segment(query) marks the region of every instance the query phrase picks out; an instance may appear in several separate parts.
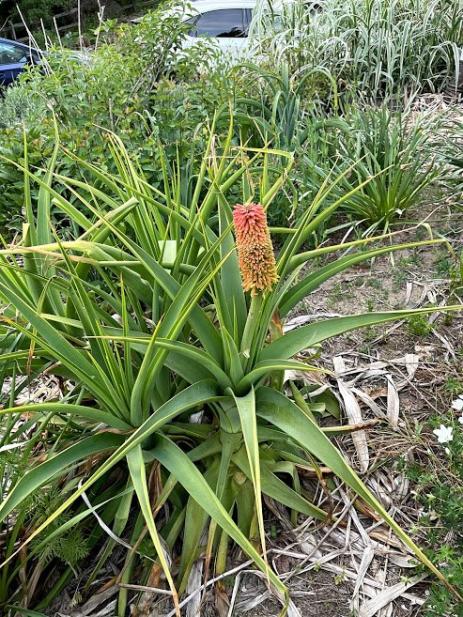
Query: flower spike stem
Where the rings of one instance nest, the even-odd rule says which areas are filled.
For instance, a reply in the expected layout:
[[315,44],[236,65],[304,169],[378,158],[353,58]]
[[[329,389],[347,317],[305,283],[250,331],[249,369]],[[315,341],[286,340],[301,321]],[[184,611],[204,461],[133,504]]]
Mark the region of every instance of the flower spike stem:
[[255,294],[251,296],[251,303],[250,308],[243,333],[240,350],[245,356],[249,358],[250,351],[255,329],[258,324],[261,313],[261,309],[263,301],[263,294]]
[[252,341],[261,315],[261,311],[264,295],[271,291],[278,279],[274,254],[265,211],[262,205],[258,203],[250,203],[242,205],[236,205],[233,214],[236,237],[236,243],[243,288],[247,292],[251,292],[251,303],[241,342],[241,351],[249,363]]

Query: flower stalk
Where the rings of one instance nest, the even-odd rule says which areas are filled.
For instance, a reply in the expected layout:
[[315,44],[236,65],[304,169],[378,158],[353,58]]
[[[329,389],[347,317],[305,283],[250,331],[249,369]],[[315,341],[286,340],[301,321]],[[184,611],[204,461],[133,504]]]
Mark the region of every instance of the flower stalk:
[[251,203],[243,205],[237,205],[234,210],[233,215],[236,234],[236,242],[243,289],[251,292],[251,303],[241,342],[241,351],[246,354],[250,352],[255,327],[259,320],[264,294],[270,291],[278,279],[274,254],[265,211],[261,204]]

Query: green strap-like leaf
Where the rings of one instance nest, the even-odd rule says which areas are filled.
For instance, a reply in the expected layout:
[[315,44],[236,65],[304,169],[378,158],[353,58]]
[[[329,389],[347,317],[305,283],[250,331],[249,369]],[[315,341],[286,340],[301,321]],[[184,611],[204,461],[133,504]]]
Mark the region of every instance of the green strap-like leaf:
[[[219,398],[216,393],[215,384],[209,381],[205,381],[192,385],[173,397],[161,407],[151,416],[127,439],[119,447],[107,460],[102,463],[91,477],[87,480],[68,498],[40,525],[32,532],[24,542],[23,546],[29,543],[45,529],[99,479],[106,473],[118,462],[123,459],[132,448],[140,444],[159,429],[166,423],[177,415],[198,405],[215,400]],[[9,504],[13,490],[0,508],[0,521],[12,510]],[[99,439],[118,440],[116,447],[124,437],[104,432],[103,437],[98,436]],[[16,498],[16,505],[29,495],[31,491],[25,489]],[[9,560],[15,556],[18,550],[10,556]]]
[[223,328],[222,333],[222,337],[224,352],[224,356],[225,370],[230,377],[233,384],[235,384],[241,380],[243,376],[243,369],[241,357],[235,341],[227,330]]
[[259,380],[274,371],[281,371],[290,370],[304,372],[326,372],[318,367],[309,365],[302,362],[291,360],[265,360],[258,363],[251,372],[246,375],[238,384],[236,389],[239,391],[247,390]]
[[[337,274],[359,263],[373,259],[384,254],[391,253],[395,251],[414,248],[427,245],[442,244],[442,239],[432,240],[391,245],[366,251],[353,253],[335,260],[319,269],[312,271],[299,282],[288,290],[283,297],[279,308],[282,315],[286,315],[297,303],[318,288],[321,284]],[[291,260],[291,269],[298,267],[313,256],[309,253],[296,255]]]
[[293,330],[276,340],[262,350],[259,361],[274,359],[289,358],[302,351],[332,337],[337,336],[358,328],[386,323],[392,321],[407,318],[417,314],[429,314],[439,311],[457,311],[463,309],[462,305],[454,305],[443,307],[432,307],[420,309],[383,312],[376,312],[329,319],[312,323]]
[[67,414],[88,419],[98,423],[103,423],[110,427],[125,431],[132,430],[131,426],[117,417],[107,412],[94,408],[80,405],[64,403],[31,403],[15,407],[0,409],[0,414],[21,414],[26,412],[30,413],[45,412],[54,412]]
[[[183,528],[183,539],[178,578],[179,582],[179,594],[183,594],[187,586],[193,565],[205,550],[206,541],[205,532],[205,527],[209,517],[207,513],[199,503],[190,497],[187,502],[185,513]],[[217,486],[218,474],[219,468],[217,458],[208,465],[203,476],[209,485],[213,489]],[[226,475],[228,478],[228,467],[230,460],[225,461],[226,469]],[[222,458],[227,458],[227,452],[222,454]],[[221,495],[217,495],[219,500],[223,503]],[[171,475],[171,482],[176,481]]]
[[153,516],[151,502],[147,484],[145,466],[141,446],[137,445],[127,453],[127,460],[129,468],[131,480],[139,501],[141,510],[163,571],[165,575],[172,593],[174,603],[178,617],[180,617],[180,612],[178,596],[162,544],[158,534]]
[[[96,365],[92,363],[85,357],[84,353],[78,350],[65,339],[56,328],[51,325],[44,319],[28,304],[21,299],[10,286],[0,281],[0,294],[17,309],[38,333],[35,338],[42,348],[49,350],[52,356],[60,360],[65,366],[70,367],[76,376],[89,386],[90,390],[103,401],[110,405],[115,403],[109,394],[112,390],[110,384],[104,374],[98,370]],[[32,333],[24,332],[28,336],[33,337]]]
[[[261,487],[263,493],[292,509],[303,514],[322,520],[326,519],[326,512],[311,503],[290,487],[271,471],[270,467],[261,460],[260,464],[261,480]],[[241,450],[233,456],[233,461],[250,480],[251,478],[250,468],[243,451]]]
[[238,410],[249,466],[250,476],[254,489],[257,519],[261,544],[264,554],[266,553],[265,530],[263,516],[261,489],[260,462],[259,444],[257,430],[257,423],[255,397],[255,392],[253,386],[247,395],[240,397],[234,395],[234,399]]
[[276,589],[287,598],[287,591],[283,584],[236,525],[196,466],[191,461],[188,457],[179,447],[166,437],[159,436],[158,444],[153,451],[160,462],[177,480],[218,524],[242,549],[268,577]]
[[66,471],[73,465],[91,456],[107,450],[113,450],[120,446],[124,437],[111,433],[100,433],[82,440],[53,456],[44,462],[28,471],[11,490],[0,506],[0,521],[5,519],[22,501],[31,495],[41,486],[57,475]]

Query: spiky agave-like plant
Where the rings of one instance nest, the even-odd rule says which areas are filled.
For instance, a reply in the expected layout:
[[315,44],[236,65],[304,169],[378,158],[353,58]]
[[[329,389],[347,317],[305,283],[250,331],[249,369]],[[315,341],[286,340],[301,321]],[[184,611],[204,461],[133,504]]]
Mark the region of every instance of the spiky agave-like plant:
[[[101,549],[91,580],[100,571],[119,537],[128,550],[121,572],[113,584],[128,583],[137,572],[137,583],[157,581],[161,570],[165,573],[177,616],[193,563],[204,556],[206,570],[224,571],[229,542],[236,543],[266,575],[286,608],[288,601],[286,589],[266,561],[262,495],[267,495],[295,512],[324,521],[327,515],[300,491],[298,468],[326,464],[348,487],[378,513],[415,555],[438,577],[443,577],[360,479],[317,421],[294,383],[290,397],[282,386],[284,370],[320,371],[297,356],[300,352],[356,328],[384,323],[416,313],[429,314],[434,308],[353,315],[319,321],[286,333],[273,325],[326,280],[354,265],[390,251],[441,242],[433,240],[367,248],[378,237],[304,251],[305,240],[351,195],[347,194],[323,207],[332,186],[325,185],[291,230],[290,228],[275,260],[264,213],[284,183],[293,158],[283,151],[232,149],[232,126],[219,156],[213,133],[197,173],[187,181],[166,167],[163,188],[149,186],[116,137],[110,137],[120,175],[112,176],[84,161],[76,161],[99,185],[57,174],[52,161],[46,175],[35,176],[24,166],[27,225],[22,239],[0,251],[0,296],[5,306],[2,318],[4,331],[15,333],[15,346],[2,358],[5,371],[14,363],[24,372],[33,361],[35,371],[48,370],[71,378],[75,386],[62,401],[4,407],[0,414],[16,418],[25,413],[38,421],[45,415],[53,430],[41,436],[46,459],[29,470],[10,487],[0,508],[0,520],[11,528],[4,561],[5,580],[18,581],[20,570],[40,560],[41,547],[71,527],[98,514],[112,535],[100,534],[92,546]],[[60,506],[24,533],[20,511],[27,498],[51,482],[61,482],[73,477]],[[74,239],[61,240],[51,221],[61,211],[78,231]],[[267,182],[271,158],[288,160],[274,184]],[[34,596],[23,580],[29,604],[39,610],[50,598]],[[342,249],[348,251],[320,268],[313,259]],[[33,212],[29,186],[32,181],[40,184],[37,212]],[[126,614],[128,589],[120,587],[118,616]],[[235,207],[227,199],[243,186],[242,205]],[[67,510],[71,516],[58,528],[49,526]],[[67,580],[63,574],[53,590],[57,594]],[[182,194],[180,184],[191,189]]]

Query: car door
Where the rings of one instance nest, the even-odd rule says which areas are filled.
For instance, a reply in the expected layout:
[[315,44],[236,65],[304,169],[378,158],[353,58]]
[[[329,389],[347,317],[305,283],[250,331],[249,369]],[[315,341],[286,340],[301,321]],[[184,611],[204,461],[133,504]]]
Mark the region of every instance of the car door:
[[23,71],[24,67],[28,62],[30,57],[27,48],[5,41],[0,41],[0,85],[9,85]]
[[189,38],[209,37],[215,39],[220,48],[232,52],[244,48],[247,42],[247,29],[245,23],[245,11],[241,8],[219,8],[205,11],[190,20],[192,27],[189,33]]

